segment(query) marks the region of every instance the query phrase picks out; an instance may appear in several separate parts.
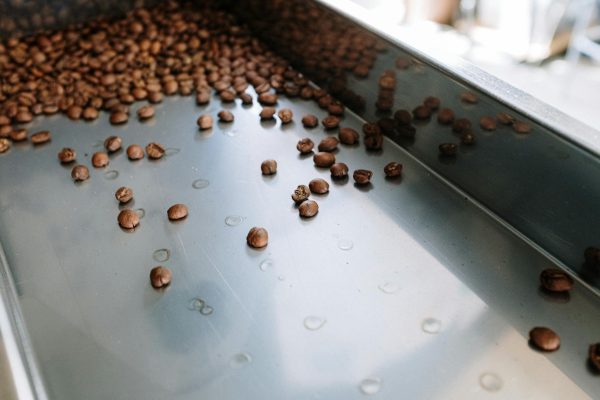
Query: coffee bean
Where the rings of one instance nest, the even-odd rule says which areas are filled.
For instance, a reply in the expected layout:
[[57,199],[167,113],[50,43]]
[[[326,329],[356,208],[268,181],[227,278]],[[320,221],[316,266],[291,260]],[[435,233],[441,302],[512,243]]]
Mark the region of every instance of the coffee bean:
[[276,94],[271,93],[267,92],[265,93],[261,93],[258,98],[259,103],[263,105],[265,105],[272,106],[276,104],[278,99]]
[[339,142],[337,138],[333,136],[330,136],[325,138],[320,142],[318,146],[318,150],[321,152],[332,152],[336,150]]
[[424,100],[424,101],[423,105],[429,108],[429,109],[433,111],[438,109],[441,103],[440,99],[438,97],[430,96]]
[[271,107],[264,107],[261,111],[259,115],[261,120],[269,120],[273,119],[276,112],[275,108]]
[[410,125],[412,122],[412,114],[407,110],[406,110],[400,109],[402,110],[397,110],[394,114],[394,119],[401,125]]
[[299,185],[294,191],[291,196],[293,201],[297,204],[301,203],[309,198],[309,197],[311,193],[308,186],[304,185]]
[[396,128],[396,130],[397,134],[401,136],[409,139],[413,139],[415,137],[416,133],[416,129],[415,127],[411,125],[406,125],[408,126],[400,126]]
[[139,119],[143,121],[151,118],[155,116],[155,111],[153,107],[149,105],[147,105],[140,107],[137,111],[137,115]]
[[390,112],[394,105],[394,101],[393,98],[385,98],[379,97],[375,104],[376,107],[378,111],[383,112]]
[[464,118],[460,118],[458,119],[457,119],[453,122],[452,127],[453,132],[460,133],[462,133],[471,129],[471,123],[468,119]]
[[156,266],[151,270],[150,274],[150,278],[151,286],[156,289],[166,288],[171,282],[172,278],[172,273],[168,268],[161,266]]
[[68,118],[72,120],[79,120],[81,117],[83,110],[82,108],[76,105],[73,105],[68,108],[66,113]]
[[372,135],[366,136],[364,140],[364,144],[367,150],[376,151],[381,150],[383,143],[383,135],[379,134],[380,135]]
[[3,153],[7,152],[10,149],[11,145],[11,141],[5,138],[0,138],[0,154]]
[[396,80],[394,76],[386,75],[382,75],[384,76],[381,76],[378,83],[380,88],[383,89],[391,90],[395,89],[396,84]]
[[0,126],[4,126],[12,124],[11,123],[11,122],[10,118],[9,118],[4,115],[0,115]]
[[313,141],[309,138],[304,138],[300,140],[299,140],[296,147],[298,151],[302,154],[307,154],[311,153],[314,147],[314,145]]
[[147,145],[145,149],[149,159],[159,159],[163,157],[165,153],[165,149],[161,144],[154,142],[152,142]]
[[180,220],[186,218],[188,215],[188,207],[183,204],[175,204],[168,209],[167,212],[168,219],[172,221]]
[[496,121],[493,117],[487,116],[485,116],[480,119],[480,127],[485,130],[492,131],[496,129],[497,127]]
[[261,171],[263,175],[272,175],[276,173],[277,171],[277,163],[274,159],[269,159],[264,161],[261,164]]
[[58,154],[58,158],[60,162],[64,164],[73,162],[76,158],[76,153],[74,149],[70,148],[63,148]]
[[148,102],[152,104],[154,104],[161,103],[163,100],[163,94],[159,92],[152,92],[148,94]]
[[293,114],[291,110],[289,109],[282,109],[278,112],[278,116],[280,119],[282,124],[287,124],[291,122],[292,122],[293,116]]
[[386,117],[379,119],[377,123],[379,126],[381,130],[382,134],[386,134],[389,135],[393,134],[395,129],[398,124],[394,119]]
[[246,93],[243,93],[239,94],[239,98],[240,98],[243,105],[252,105],[253,103],[253,98],[250,94]]
[[515,119],[515,118],[508,114],[503,112],[501,112],[496,115],[497,120],[502,124],[507,125],[511,125],[514,123]]
[[452,123],[453,123],[454,119],[455,118],[454,113],[451,109],[447,108],[444,108],[440,110],[438,114],[437,119],[440,124],[448,125]]
[[600,371],[600,342],[596,343],[589,346],[588,355],[590,363],[599,373]]
[[372,176],[372,171],[362,169],[358,169],[353,172],[353,178],[358,185],[366,185],[370,183],[370,180]]
[[403,167],[403,165],[399,163],[395,162],[389,162],[384,168],[384,172],[386,176],[386,177],[391,178],[397,177],[401,175]]
[[328,168],[332,166],[335,162],[335,157],[332,153],[324,152],[318,152],[320,153],[316,153],[313,157],[313,160],[314,164],[318,167],[324,168]]
[[250,229],[250,230],[247,236],[247,243],[250,247],[257,248],[262,248],[268,245],[268,233],[266,229],[261,227],[254,227]]
[[11,131],[9,136],[12,141],[15,142],[21,142],[26,141],[28,136],[27,131],[28,130],[22,129],[16,129]]
[[339,131],[338,136],[341,143],[348,145],[353,145],[359,142],[359,135],[357,131],[351,128],[345,127],[343,127],[339,129]]
[[349,172],[348,166],[344,163],[334,163],[330,168],[331,175],[333,179],[342,179],[348,176],[348,170]]
[[133,198],[133,191],[131,188],[125,187],[119,187],[115,193],[115,198],[122,204],[126,203],[132,200]]
[[534,327],[529,333],[530,340],[532,345],[538,349],[543,351],[550,352],[556,351],[560,346],[560,339],[558,335],[552,330],[548,328],[544,327]]
[[369,136],[380,135],[382,134],[381,129],[378,124],[374,123],[364,123],[362,127],[363,132],[365,136]]
[[15,120],[19,123],[28,123],[32,121],[33,119],[33,115],[28,111],[19,111],[15,117]]
[[204,91],[199,91],[196,95],[196,101],[198,105],[205,105],[209,103],[210,101],[210,92],[207,90],[202,90]]
[[51,139],[51,135],[49,131],[41,131],[34,134],[30,137],[31,142],[35,145],[38,145],[43,144],[49,142]]
[[340,118],[336,116],[330,115],[329,115],[322,120],[322,124],[327,130],[331,129],[334,129],[338,127],[340,122]]
[[476,138],[474,134],[470,131],[466,131],[462,133],[460,137],[461,143],[465,145],[472,145],[476,143]]
[[127,155],[130,160],[138,160],[143,158],[144,156],[144,152],[141,146],[140,146],[136,144],[133,144],[127,147]]
[[9,125],[3,125],[5,126],[0,126],[0,138],[8,138],[13,130],[11,126]]
[[514,121],[513,125],[513,129],[516,133],[523,134],[527,134],[531,132],[531,126],[528,124],[524,122],[520,121]]
[[332,115],[339,116],[345,115],[344,114],[345,110],[343,105],[337,102],[335,102],[330,104],[327,108],[328,113]]
[[127,122],[128,120],[128,115],[126,112],[120,111],[115,111],[111,113],[109,120],[111,124],[116,125],[123,124]]
[[413,117],[418,120],[425,120],[430,118],[432,112],[430,108],[426,106],[422,105],[421,106],[417,106],[413,111]]
[[206,130],[212,128],[213,123],[213,119],[210,115],[204,114],[199,117],[197,121],[197,124],[201,130]]
[[87,167],[83,165],[77,165],[72,168],[71,175],[72,179],[77,182],[80,181],[84,181],[88,179],[89,177],[89,171]]
[[470,104],[474,104],[478,103],[478,97],[475,93],[468,91],[467,92],[463,92],[460,96],[460,100],[464,103]]
[[302,119],[302,123],[305,128],[313,128],[317,126],[318,124],[318,119],[316,116],[309,114],[310,115],[305,115]]
[[109,163],[109,159],[107,154],[103,152],[97,152],[95,153],[94,153],[91,160],[93,167],[98,168],[102,168],[108,165]]
[[83,111],[82,115],[84,120],[89,121],[95,120],[99,117],[99,113],[97,108],[91,107],[86,107]]
[[309,188],[312,193],[321,194],[323,194],[328,193],[329,189],[329,183],[325,180],[321,178],[317,178],[312,180],[309,182]]
[[118,224],[124,229],[133,229],[139,225],[140,221],[139,215],[134,211],[130,209],[123,209],[118,216]]
[[230,123],[234,121],[234,115],[229,111],[223,110],[218,113],[219,121],[225,123]]
[[224,90],[219,93],[220,100],[225,103],[229,103],[234,101],[236,96],[236,94],[234,91],[230,90]]
[[113,153],[121,149],[122,145],[122,139],[118,136],[111,136],[106,139],[105,138],[104,145],[105,149],[110,153]]
[[551,292],[565,292],[571,290],[573,286],[573,279],[566,273],[559,269],[554,268],[550,268],[542,271],[540,275],[540,282],[543,288]]
[[311,218],[315,216],[318,212],[319,207],[317,203],[316,202],[311,200],[308,200],[300,204],[298,208],[300,217],[305,218]]

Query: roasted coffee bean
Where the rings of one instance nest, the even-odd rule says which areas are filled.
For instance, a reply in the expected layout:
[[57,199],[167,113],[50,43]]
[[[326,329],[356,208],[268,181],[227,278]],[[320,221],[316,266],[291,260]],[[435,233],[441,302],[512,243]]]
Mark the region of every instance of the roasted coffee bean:
[[336,116],[330,115],[329,115],[322,120],[322,124],[327,130],[331,129],[334,129],[338,127],[340,122],[340,118]]
[[345,115],[344,114],[345,109],[343,105],[337,102],[335,102],[330,104],[327,108],[328,113],[332,115],[339,116]]
[[234,101],[235,100],[236,94],[234,91],[230,90],[225,90],[219,93],[220,100],[224,103],[229,103]]
[[140,218],[138,214],[134,210],[128,209],[124,209],[119,213],[118,218],[118,224],[124,229],[133,229],[138,226],[140,222]]
[[474,134],[470,131],[466,131],[462,133],[460,137],[461,143],[465,145],[472,145],[476,143],[476,138]]
[[358,185],[366,185],[370,183],[370,180],[372,176],[372,171],[362,169],[358,169],[353,172],[353,178]]
[[324,152],[318,152],[320,153],[316,153],[313,157],[313,160],[314,164],[318,167],[324,168],[328,168],[332,166],[335,162],[335,157],[332,153]]
[[531,126],[525,122],[519,121],[514,121],[513,125],[513,129],[516,133],[523,134],[527,134],[531,132]]
[[394,119],[401,125],[410,125],[412,122],[412,114],[407,110],[399,109],[401,110],[397,110],[394,114]]
[[362,128],[364,135],[367,136],[381,135],[382,134],[381,129],[378,124],[374,123],[365,123]]
[[115,197],[119,202],[123,204],[128,202],[132,200],[133,198],[133,191],[131,188],[125,187],[119,187],[115,193]]
[[206,130],[212,128],[213,123],[213,119],[210,115],[206,114],[204,114],[199,117],[197,121],[197,124],[201,130]]
[[234,115],[229,111],[223,110],[218,113],[218,117],[220,122],[226,123],[230,123],[234,121]]
[[305,128],[313,128],[317,126],[319,121],[317,117],[313,115],[309,114],[310,115],[305,115],[302,119],[302,123]]
[[422,104],[431,110],[437,110],[439,107],[441,103],[440,99],[438,97],[430,96],[424,100],[424,103]]
[[385,98],[379,97],[375,104],[376,107],[378,111],[383,112],[389,112],[393,108],[394,104],[393,98]]
[[345,127],[343,127],[339,129],[338,137],[340,142],[347,145],[353,145],[358,143],[359,139],[359,135],[357,131],[351,128]]
[[378,83],[380,88],[383,89],[391,90],[395,89],[396,84],[396,80],[394,76],[386,75],[382,75],[384,76],[381,76]]
[[383,135],[379,134],[380,135],[372,135],[366,136],[364,140],[364,144],[367,150],[376,151],[381,150],[383,143]]
[[148,95],[148,102],[152,104],[154,104],[161,103],[163,100],[163,94],[159,92],[150,92]]
[[314,145],[313,141],[309,138],[304,138],[300,140],[299,140],[296,147],[298,151],[302,154],[307,154],[311,153],[314,147]]
[[3,125],[5,126],[0,126],[0,138],[8,138],[13,130],[11,126],[9,125]]
[[383,134],[385,134],[389,135],[393,133],[395,129],[395,128],[398,124],[396,121],[391,118],[389,118],[385,117],[378,120],[377,124],[378,124]]
[[599,372],[600,372],[600,342],[596,343],[589,346],[588,355],[590,364]]
[[318,150],[321,152],[332,152],[336,150],[339,142],[337,138],[333,136],[330,136],[325,138],[320,142],[318,146]]
[[317,178],[312,180],[309,182],[309,188],[312,193],[321,194],[323,194],[328,193],[329,189],[329,183],[325,180],[321,178]]
[[26,141],[28,137],[27,130],[23,129],[16,129],[12,131],[11,131],[9,136],[12,141],[15,142],[19,142]]
[[464,118],[460,118],[458,119],[457,119],[453,122],[452,127],[453,132],[460,133],[470,130],[472,126],[470,121],[468,119]]
[[84,181],[88,179],[89,177],[89,171],[87,167],[83,165],[77,165],[72,168],[71,175],[72,179],[77,182],[80,181]]
[[76,105],[73,105],[68,108],[66,113],[68,118],[72,120],[78,120],[81,118],[83,110],[82,108]]
[[76,153],[74,149],[70,148],[63,148],[58,154],[58,158],[60,162],[65,164],[68,163],[75,161],[76,157]]
[[451,109],[447,108],[442,108],[438,113],[437,119],[440,124],[448,125],[452,123],[453,123],[454,119],[455,118],[454,113]]
[[161,144],[154,142],[152,142],[147,145],[145,149],[149,159],[159,159],[163,157],[165,153],[165,149]]
[[10,118],[9,118],[4,115],[0,115],[0,126],[4,126],[12,124],[11,123],[11,122]]
[[198,105],[205,105],[209,103],[210,101],[210,92],[207,90],[202,90],[204,91],[199,91],[196,95],[196,101]]
[[416,134],[416,129],[414,126],[410,125],[405,125],[407,126],[400,126],[396,128],[396,132],[401,136],[410,139],[414,138]]
[[91,121],[96,119],[100,116],[99,115],[98,109],[97,109],[93,107],[86,107],[83,111],[82,115],[83,119],[87,121]]
[[584,256],[586,265],[593,267],[600,268],[600,249],[596,247],[593,246],[587,247],[584,252]]
[[258,98],[259,103],[263,105],[272,106],[276,104],[278,99],[276,94],[271,93],[267,92],[265,93],[261,93]]
[[325,109],[327,109],[330,104],[332,104],[333,100],[333,99],[330,95],[326,95],[321,97],[317,100],[317,102],[320,108]]
[[246,93],[243,93],[239,94],[239,98],[240,98],[243,105],[252,105],[253,103],[253,98],[250,94]]
[[344,178],[348,176],[348,170],[349,172],[348,166],[344,163],[334,163],[330,168],[330,172],[333,179],[340,179]]
[[111,124],[116,125],[123,124],[127,122],[128,120],[128,115],[126,112],[122,111],[115,111],[111,113],[109,120]]
[[318,209],[319,209],[318,205],[316,202],[311,200],[307,200],[300,204],[298,208],[299,213],[300,217],[305,218],[309,218],[313,217],[318,213]]
[[0,154],[3,153],[7,152],[10,149],[11,145],[11,141],[5,138],[0,138]]
[[497,125],[496,121],[493,117],[487,116],[485,116],[480,119],[480,127],[485,130],[492,131],[496,129]]
[[136,144],[133,144],[127,147],[127,155],[130,160],[138,160],[143,158],[144,156],[144,152],[142,147]]
[[269,237],[268,238],[268,233],[266,229],[261,227],[254,227],[250,229],[250,230],[247,236],[247,243],[250,247],[257,248],[262,248],[267,246]]
[[421,106],[417,106],[413,111],[413,117],[418,120],[425,120],[430,118],[432,112],[430,108],[426,106],[422,105]]
[[445,156],[454,156],[456,155],[458,150],[458,146],[456,144],[452,143],[443,143],[438,146],[438,147],[440,155]]
[[261,111],[259,115],[261,120],[270,120],[274,119],[274,116],[276,112],[275,108],[271,107],[264,107]]
[[399,163],[395,162],[389,162],[384,168],[384,172],[386,176],[386,177],[391,178],[397,177],[401,175],[403,167],[403,165]]
[[33,119],[33,115],[28,111],[20,111],[16,114],[15,119],[18,123],[28,123],[32,121]]
[[147,105],[140,107],[137,111],[137,115],[139,119],[143,121],[151,118],[155,116],[155,111],[153,107],[149,105]]
[[512,125],[516,119],[513,117],[509,114],[502,112],[501,112],[496,115],[497,120],[502,124],[507,125]]
[[170,207],[167,211],[167,215],[169,220],[174,221],[183,219],[187,217],[188,215],[188,209],[186,205],[182,204],[175,204]]
[[292,200],[297,204],[299,204],[308,199],[311,193],[309,187],[305,185],[299,185],[294,191],[291,196]]
[[104,145],[105,149],[110,153],[116,152],[117,151],[121,149],[122,145],[122,139],[118,136],[111,136],[106,139],[105,138]]
[[46,143],[50,141],[51,139],[51,135],[49,131],[41,131],[34,134],[30,137],[30,141],[35,145],[38,145]]
[[565,292],[571,290],[573,286],[573,279],[567,274],[563,271],[559,269],[554,268],[550,268],[542,271],[540,275],[540,282],[543,288],[551,292]]
[[169,268],[161,266],[156,266],[151,270],[150,274],[150,278],[151,286],[156,289],[166,288],[171,282],[172,278],[172,274]]
[[280,119],[282,124],[287,124],[291,122],[292,122],[293,116],[293,114],[291,110],[289,109],[282,109],[278,112],[278,116]]
[[93,167],[98,168],[102,168],[108,165],[109,164],[109,160],[108,155],[104,152],[97,152],[95,153],[94,153],[91,160]]
[[548,328],[544,327],[534,327],[529,333],[530,341],[533,346],[540,350],[548,352],[552,352],[557,350],[560,346],[560,339],[558,335],[552,330]]
[[277,163],[274,159],[269,159],[264,161],[261,164],[261,171],[263,175],[272,175],[276,173],[277,171]]
[[468,91],[467,92],[463,92],[460,96],[460,100],[464,103],[470,104],[474,104],[478,103],[478,97],[475,93]]

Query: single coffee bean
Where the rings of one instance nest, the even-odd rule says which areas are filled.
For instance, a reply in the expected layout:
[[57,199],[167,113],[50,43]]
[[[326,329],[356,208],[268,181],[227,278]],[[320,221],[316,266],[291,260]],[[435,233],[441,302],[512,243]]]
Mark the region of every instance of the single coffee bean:
[[111,124],[116,125],[123,124],[127,122],[128,120],[128,115],[126,112],[122,111],[113,111],[110,116],[109,120]]
[[383,112],[390,112],[394,105],[394,100],[393,98],[389,98],[379,97],[376,102],[375,105],[378,111]]
[[3,125],[5,126],[0,126],[0,138],[8,138],[13,130],[11,126],[9,125]]
[[213,123],[213,119],[210,115],[206,114],[204,114],[199,117],[197,121],[197,124],[201,130],[206,130],[212,128]]
[[311,153],[314,147],[314,145],[313,141],[309,138],[304,138],[300,140],[299,140],[296,147],[298,151],[302,154],[307,154]]
[[413,117],[418,120],[425,120],[430,118],[431,116],[432,111],[429,107],[422,105],[421,106],[417,106],[413,111]]
[[376,151],[381,150],[383,143],[383,135],[379,134],[380,135],[372,135],[366,136],[364,140],[364,144],[367,150]]
[[58,158],[60,162],[64,164],[73,162],[76,158],[76,153],[74,149],[70,148],[63,148],[58,154]]
[[502,124],[507,125],[511,125],[514,123],[515,119],[514,117],[509,114],[502,112],[501,112],[496,115],[497,120]]
[[424,101],[423,105],[431,110],[437,110],[439,107],[441,103],[440,99],[438,97],[430,96],[424,100]]
[[527,134],[531,132],[531,126],[528,124],[524,122],[520,121],[514,121],[513,125],[513,129],[516,133],[523,134]]
[[438,147],[440,155],[445,156],[454,156],[456,155],[458,150],[458,146],[456,144],[452,143],[443,143],[438,146]]
[[115,193],[115,197],[119,202],[123,204],[128,202],[132,200],[133,198],[133,191],[131,188],[125,187],[119,187]]
[[305,218],[311,218],[315,216],[318,212],[319,207],[317,203],[316,202],[311,200],[308,200],[300,204],[298,208],[300,217]]
[[137,115],[139,119],[143,121],[151,118],[155,116],[155,111],[153,107],[149,105],[147,105],[140,107],[137,111]]
[[353,145],[358,143],[359,139],[359,135],[357,131],[351,128],[345,127],[343,127],[339,129],[338,137],[340,142],[346,145]]
[[105,149],[110,153],[113,153],[121,149],[122,145],[122,139],[118,136],[111,136],[106,139],[105,138],[104,145]]
[[156,266],[151,270],[150,274],[150,278],[151,286],[156,289],[166,288],[171,282],[172,278],[172,274],[169,268],[161,266]]
[[118,219],[118,224],[124,229],[133,229],[138,226],[140,222],[140,218],[138,214],[133,210],[129,209],[125,209],[119,212]]
[[453,122],[452,127],[453,132],[460,133],[470,130],[472,126],[470,121],[468,119],[464,118],[460,118],[458,119],[457,119]]
[[0,115],[0,126],[4,126],[12,124],[11,123],[11,119],[4,115]]
[[272,106],[276,104],[278,99],[276,94],[265,92],[266,93],[261,93],[258,98],[259,103],[263,105],[265,105]]
[[272,175],[276,173],[277,171],[277,163],[274,159],[269,159],[264,161],[261,164],[261,171],[263,175]]
[[344,163],[334,163],[330,168],[331,175],[333,179],[342,179],[347,177],[348,175],[348,170],[349,172],[348,166]]
[[15,120],[19,123],[28,123],[32,121],[33,119],[33,114],[28,111],[19,111],[15,117]]
[[203,91],[199,91],[196,95],[196,101],[198,105],[205,105],[209,103],[210,101],[210,92],[207,90],[201,90]]
[[97,108],[91,107],[86,107],[83,111],[82,115],[83,119],[87,121],[91,121],[97,119],[99,116],[99,112]]
[[366,185],[370,183],[370,180],[372,176],[372,171],[362,169],[358,169],[353,172],[353,178],[358,185]]
[[365,136],[369,136],[380,135],[382,134],[381,129],[377,123],[364,123],[362,127],[363,132]]
[[598,372],[600,372],[600,342],[596,343],[589,346],[588,355],[590,363],[591,363]]
[[27,140],[27,130],[23,129],[16,129],[11,131],[9,136],[12,141],[15,142],[22,142]]
[[409,139],[413,139],[415,137],[416,133],[416,129],[414,126],[410,125],[405,125],[407,126],[400,126],[396,128],[396,130],[397,134],[401,136]]
[[127,147],[127,155],[130,160],[138,160],[143,158],[144,156],[144,152],[142,147],[136,144],[133,144]]
[[560,346],[560,339],[558,335],[552,330],[548,328],[544,327],[534,327],[529,333],[530,341],[533,346],[540,350],[548,352],[552,352],[557,350]]
[[596,247],[593,246],[587,247],[584,252],[584,256],[586,265],[592,267],[600,268],[600,249]]
[[41,131],[34,134],[30,137],[31,142],[35,145],[38,145],[43,144],[49,142],[51,139],[51,135],[49,131]]
[[183,204],[175,204],[168,209],[167,212],[168,219],[172,221],[180,220],[186,218],[188,215],[188,207]]
[[323,194],[328,193],[329,189],[329,183],[325,180],[321,178],[317,178],[312,180],[309,182],[309,188],[312,193],[321,194]]
[[340,118],[336,116],[330,115],[329,115],[322,120],[322,124],[327,130],[331,129],[334,129],[338,127],[340,122]]
[[145,149],[149,159],[159,159],[163,157],[165,153],[165,148],[161,145],[160,144],[155,142],[152,142],[147,145]]
[[4,138],[0,138],[0,154],[3,153],[4,153],[10,149],[11,145],[12,142],[8,139]]
[[379,87],[382,89],[392,90],[395,89],[396,84],[396,80],[394,76],[386,75],[384,75],[380,77],[379,82]]
[[317,126],[318,124],[318,119],[316,116],[312,115],[308,114],[310,115],[305,115],[302,119],[302,123],[305,128],[313,128]]
[[394,119],[401,125],[410,125],[412,122],[412,114],[407,110],[399,109],[401,110],[397,110],[394,114]]
[[252,105],[253,103],[253,98],[250,94],[246,93],[243,93],[239,94],[239,98],[240,98],[243,105]]
[[72,120],[79,120],[81,117],[83,110],[82,108],[76,105],[73,105],[68,108],[66,113],[68,118]]
[[261,227],[254,227],[250,229],[250,230],[247,236],[247,243],[250,247],[257,248],[262,248],[268,245],[268,233],[266,229]]
[[308,199],[311,193],[311,192],[308,186],[304,185],[299,185],[294,191],[291,196],[293,201],[297,204],[299,204]]
[[234,121],[234,115],[229,111],[223,110],[218,113],[218,117],[220,122],[226,123],[230,123]]
[[389,162],[384,168],[384,172],[386,176],[386,177],[391,178],[397,177],[401,175],[403,167],[403,165],[399,163],[395,162]]
[[337,102],[335,102],[330,104],[327,108],[328,113],[332,115],[339,116],[340,116],[344,115],[345,109],[343,105]]
[[465,145],[472,145],[476,143],[476,138],[474,134],[470,131],[466,131],[462,133],[460,137],[461,143]]
[[162,93],[158,92],[150,92],[148,95],[148,102],[152,104],[162,103],[164,97]]
[[444,108],[440,110],[438,114],[437,119],[440,124],[448,125],[452,123],[453,123],[454,119],[455,118],[454,113],[451,109],[447,108]]
[[394,119],[386,117],[379,119],[377,123],[379,126],[383,134],[385,134],[389,135],[393,133],[395,129],[398,124]]
[[224,90],[219,93],[220,100],[224,103],[229,103],[234,101],[236,96],[236,92],[232,90]]
[[84,181],[88,179],[89,177],[89,171],[87,167],[83,165],[77,165],[72,168],[71,175],[72,179],[77,182],[80,181]]
[[574,283],[572,278],[562,270],[554,268],[550,268],[542,271],[540,275],[540,282],[543,288],[551,292],[564,292],[568,291],[572,289]]
[[261,111],[259,115],[261,120],[269,120],[273,119],[276,112],[275,108],[271,107],[264,107]]
[[320,142],[318,146],[318,150],[322,152],[332,152],[336,150],[339,142],[337,138],[333,136],[330,136],[325,138]]
[[109,160],[108,155],[104,152],[97,152],[95,153],[94,153],[91,160],[93,167],[97,168],[101,168],[105,167],[109,164]]
[[480,119],[480,127],[485,130],[492,131],[496,129],[497,127],[496,121],[493,117],[487,116],[485,116]]
[[282,124],[287,124],[291,122],[292,122],[293,116],[293,114],[291,110],[289,109],[282,109],[278,112],[278,116],[280,119]]
[[464,103],[470,104],[474,104],[478,103],[478,97],[475,93],[468,91],[467,92],[463,92],[460,96],[460,100]]
[[335,162],[335,157],[332,153],[324,152],[318,152],[320,153],[316,153],[313,157],[313,160],[314,164],[318,167],[324,168],[328,168],[332,166]]

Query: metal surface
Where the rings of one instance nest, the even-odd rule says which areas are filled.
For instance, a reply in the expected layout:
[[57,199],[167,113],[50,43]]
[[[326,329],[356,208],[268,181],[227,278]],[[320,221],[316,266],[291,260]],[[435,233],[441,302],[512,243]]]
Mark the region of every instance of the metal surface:
[[[105,117],[94,123],[74,123],[62,117],[36,120],[29,129],[44,128],[53,131],[52,143],[44,146],[16,145],[0,161],[0,237],[7,258],[1,267],[9,270],[50,399],[187,399],[210,398],[353,399],[378,390],[377,398],[502,399],[598,398],[600,382],[586,367],[587,344],[599,340],[598,297],[579,284],[564,305],[543,297],[538,291],[538,272],[550,265],[547,259],[387,138],[381,155],[366,153],[363,147],[341,147],[335,157],[354,168],[374,170],[373,185],[363,190],[348,182],[332,182],[330,194],[315,197],[321,212],[312,220],[300,220],[289,196],[295,187],[318,176],[329,180],[328,171],[314,168],[311,157],[299,157],[294,144],[305,135],[316,141],[326,136],[321,127],[307,132],[298,121],[305,112],[325,116],[314,103],[281,99],[279,106],[292,108],[297,122],[283,128],[278,122],[259,122],[260,107],[229,106],[237,119],[230,125],[218,125],[210,132],[198,133],[194,120],[201,112],[215,114],[221,107],[218,101],[203,109],[189,99],[169,99],[157,108],[157,120],[144,124],[132,120],[126,127],[110,128]],[[64,146],[74,146],[85,165],[105,137],[121,133],[125,145],[158,141],[171,149],[165,160],[129,162],[121,151],[111,158],[109,168],[91,171],[91,180],[77,186],[69,179],[70,168],[59,165],[55,154]],[[112,194],[122,184],[134,188],[136,208],[146,213],[135,233],[124,233],[115,222],[119,207]],[[562,348],[554,354],[541,354],[529,348],[526,337],[530,327],[549,325],[562,336]],[[169,249],[170,257],[164,264],[173,270],[173,283],[164,293],[151,289],[148,278],[156,249]],[[265,250],[252,250],[244,244],[247,230],[256,224],[268,228],[271,241]],[[190,216],[180,223],[168,223],[165,210],[177,201],[189,205]],[[382,167],[391,160],[402,162],[406,169],[401,181],[383,179]],[[266,158],[278,159],[277,175],[263,178],[258,165]],[[360,128],[361,120],[347,115],[342,125]],[[117,179],[107,179],[107,171],[118,171]]]

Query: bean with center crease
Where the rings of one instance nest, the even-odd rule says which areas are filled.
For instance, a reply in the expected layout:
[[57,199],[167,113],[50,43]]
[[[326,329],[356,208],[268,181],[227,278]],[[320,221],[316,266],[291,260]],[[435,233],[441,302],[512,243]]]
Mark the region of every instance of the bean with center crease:
[[261,227],[252,227],[249,232],[246,239],[249,246],[255,248],[262,248],[267,246],[269,237],[268,233],[266,229]]
[[274,159],[269,159],[264,161],[261,164],[261,171],[263,175],[272,175],[276,173],[277,171],[277,163]]
[[332,153],[324,152],[319,152],[313,156],[313,160],[314,164],[318,167],[327,168],[332,166],[335,162],[335,157]]
[[365,185],[369,184],[373,173],[371,171],[362,169],[358,169],[353,172],[353,178],[358,185]]
[[138,214],[134,211],[130,209],[124,209],[119,213],[118,218],[118,222],[120,226],[124,229],[133,229],[138,226],[140,222],[140,218]]
[[172,275],[171,271],[167,268],[162,266],[156,266],[151,270],[150,275],[150,281],[153,288],[158,289],[164,288],[170,284],[172,279]]
[[128,146],[127,151],[126,150],[127,155],[130,160],[138,160],[144,157],[144,151],[142,147],[136,144],[131,144],[133,145]]
[[317,202],[310,200],[308,200],[302,203],[298,206],[299,214],[302,218],[310,218],[315,216],[318,212],[319,208]]
[[35,145],[38,145],[43,144],[49,142],[51,139],[51,135],[49,131],[41,131],[34,134],[30,137],[31,142]]
[[158,143],[154,142],[150,142],[146,147],[146,152],[149,158],[152,159],[159,159],[163,157],[165,153],[165,150],[163,146]]
[[58,158],[61,163],[69,163],[75,161],[76,157],[76,151],[71,148],[63,148],[58,154]]
[[115,197],[119,202],[123,204],[128,202],[132,200],[133,198],[133,190],[127,187],[119,187],[115,193]]
[[71,175],[72,179],[76,182],[83,181],[87,180],[89,177],[89,171],[87,167],[83,165],[77,165],[72,168]]
[[282,109],[278,112],[278,116],[280,119],[282,124],[287,124],[291,122],[292,122],[293,116],[293,114],[291,110],[289,109]]
[[359,142],[359,135],[357,131],[351,128],[345,127],[341,127],[339,131],[338,135],[340,142],[346,145],[353,145]]
[[118,136],[111,136],[106,139],[105,138],[104,145],[105,149],[110,153],[117,152],[120,148],[121,150],[122,143],[122,139]]
[[220,122],[229,123],[234,121],[234,115],[229,111],[223,110],[219,112],[218,115]]

